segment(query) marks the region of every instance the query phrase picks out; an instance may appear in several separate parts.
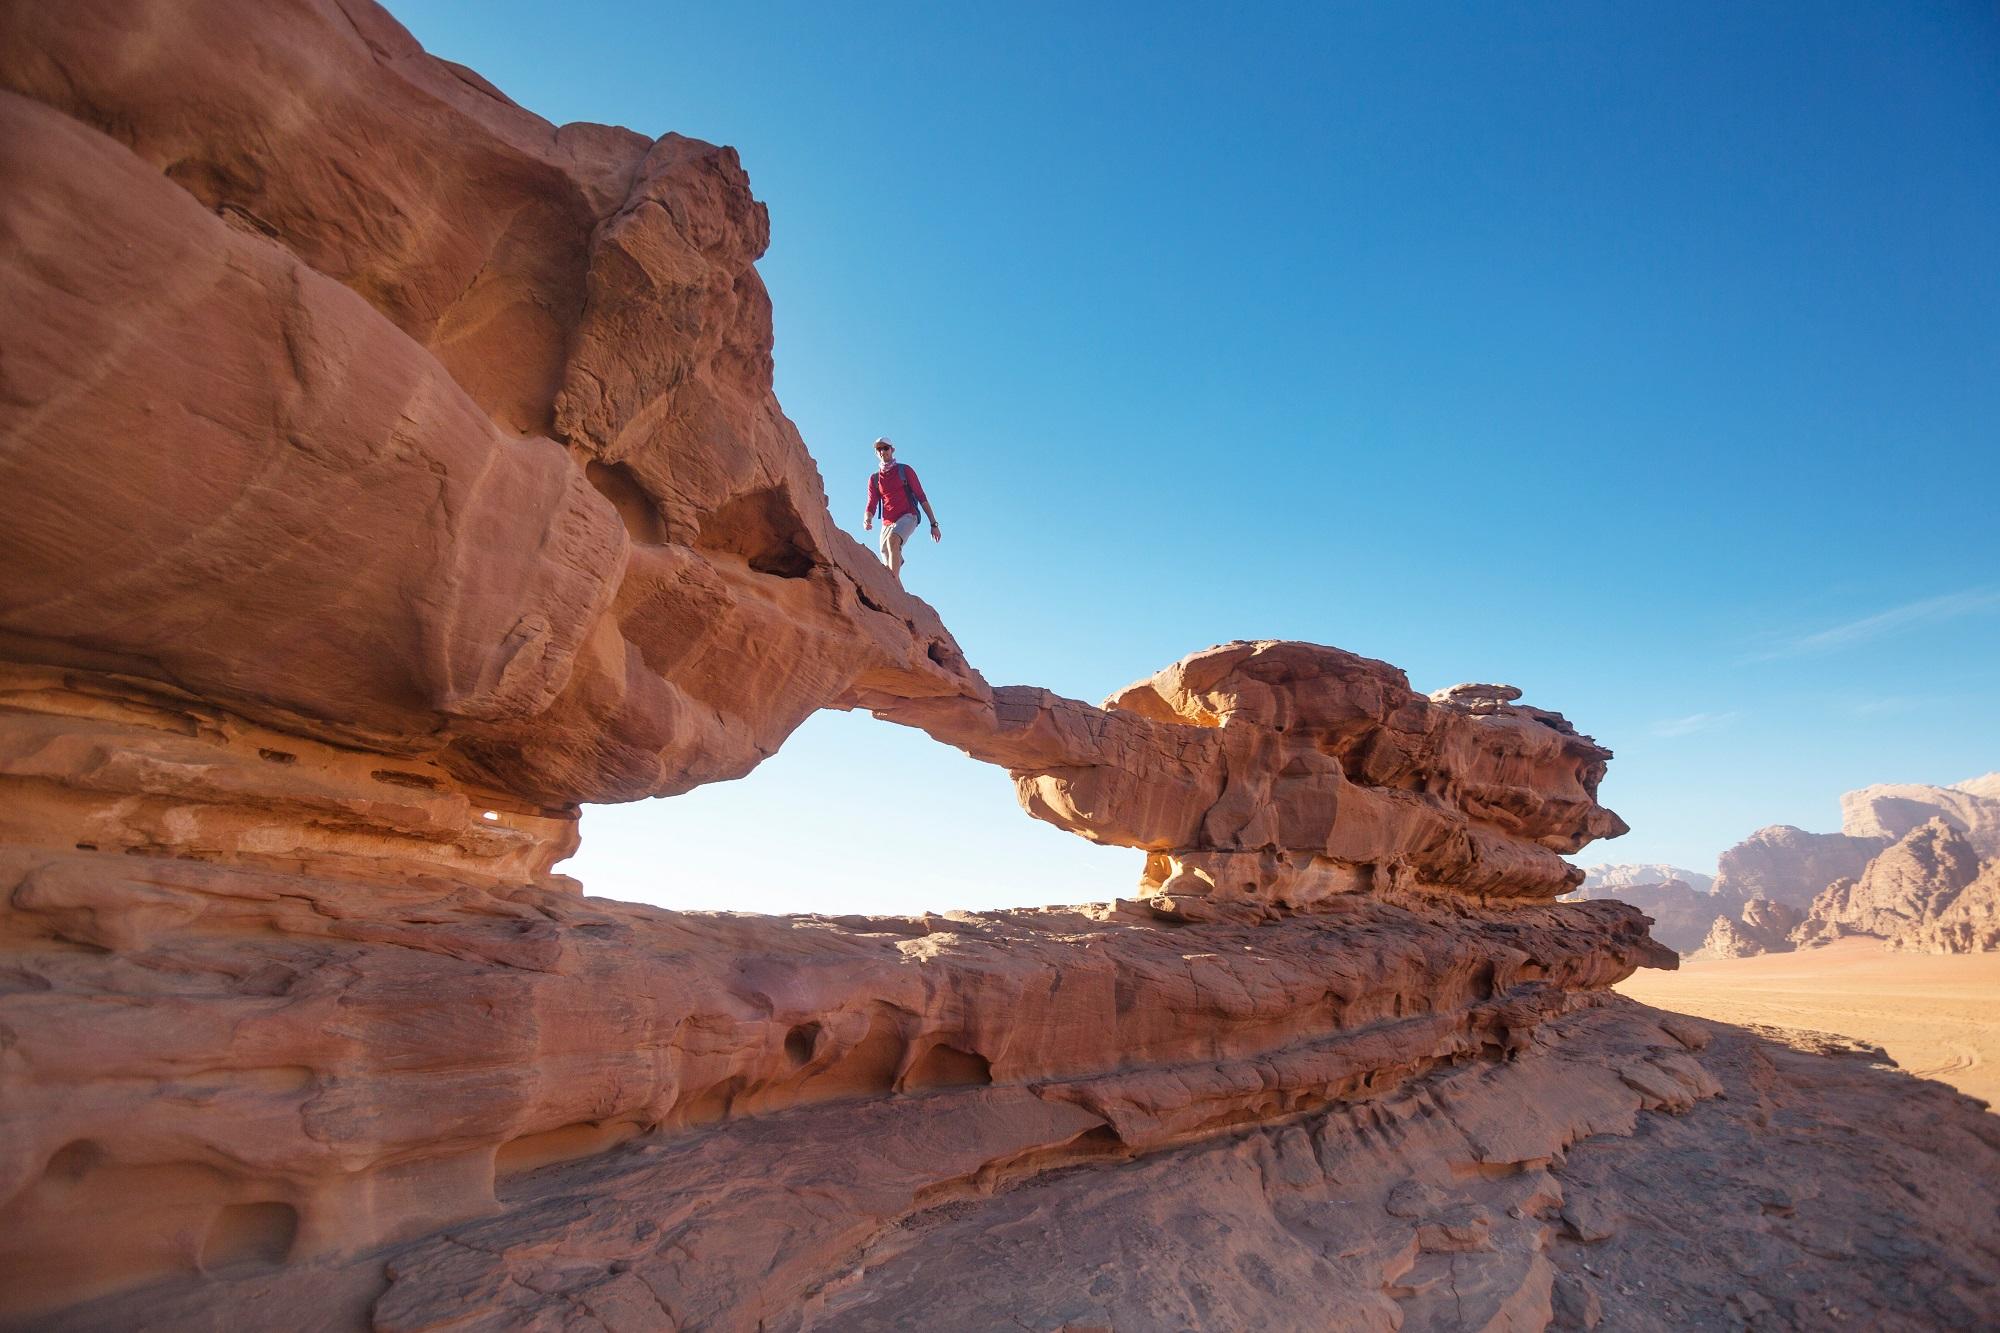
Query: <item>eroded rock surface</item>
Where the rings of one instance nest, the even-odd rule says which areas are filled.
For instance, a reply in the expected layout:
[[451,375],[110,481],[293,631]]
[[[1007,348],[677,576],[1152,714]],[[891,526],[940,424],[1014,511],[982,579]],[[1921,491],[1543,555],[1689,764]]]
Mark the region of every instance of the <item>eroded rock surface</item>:
[[[1458,1061],[1354,1090],[1331,1106],[1248,1120],[1231,1132],[1139,1150],[1074,1101],[1030,1089],[965,1085],[855,1104],[805,1107],[642,1140],[579,1162],[530,1170],[503,1183],[499,1215],[393,1245],[360,1260],[328,1258],[99,1300],[49,1322],[52,1329],[118,1327],[140,1315],[167,1326],[200,1325],[212,1309],[322,1311],[328,1324],[411,1330],[457,1325],[524,1326],[894,1329],[921,1327],[1342,1329],[1976,1327],[1992,1320],[2000,1258],[1976,1237],[2000,1222],[1989,1183],[2000,1164],[2000,1128],[1968,1098],[1883,1068],[1881,1055],[1836,1038],[1748,1032],[1599,998],[1541,1025],[1506,1062]],[[1867,1145],[1829,1171],[1829,1140]]]
[[[0,371],[0,474],[13,501],[0,555],[0,1320],[50,1328],[851,1327],[930,1325],[1503,1328],[1652,1317],[1570,1250],[1595,1245],[1702,1317],[1806,1319],[1824,1290],[1874,1325],[1994,1319],[1993,1139],[1973,1107],[1872,1070],[1838,1145],[1775,1132],[1774,1106],[1824,1118],[1832,1095],[1815,1071],[1608,995],[1637,966],[1674,962],[1626,904],[1552,902],[1582,877],[1562,857],[1624,827],[1595,797],[1610,752],[1502,684],[1419,693],[1390,665],[1318,645],[1258,640],[1201,651],[1097,706],[982,680],[937,619],[832,524],[817,470],[771,392],[770,309],[754,267],[769,227],[731,150],[596,125],[551,126],[418,45],[364,0],[0,2],[0,292],[11,315]],[[551,868],[576,845],[576,804],[675,792],[747,772],[818,707],[866,707],[1009,769],[1030,815],[1145,854],[1140,898],[1071,909],[894,919],[677,914],[588,900]],[[1792,1234],[1726,1188],[1667,1189],[1692,1151],[1676,1123],[1728,1135],[1728,1156],[1798,1180],[1857,1156],[1910,1183],[1866,1220],[1843,1189]],[[1665,1210],[1703,1234],[1764,1233],[1756,1279],[1720,1298],[1669,1242],[1620,1243]],[[1907,1093],[1926,1114],[1920,1143],[1877,1103]],[[1563,1172],[1587,1160],[1626,1178],[1573,1190]]]
[[[17,850],[0,853],[8,900],[10,1078],[0,1184],[10,1223],[1,1246],[15,1299],[62,1296],[196,1267],[213,1273],[247,1257],[228,1220],[248,1212],[282,1221],[286,1256],[342,1254],[503,1208],[512,1175],[642,1133],[700,1144],[713,1124],[836,1102],[824,1124],[865,1139],[871,1116],[910,1118],[900,1099],[958,1087],[983,1089],[965,1126],[918,1114],[923,1135],[966,1135],[972,1169],[1022,1153],[1056,1153],[1072,1140],[1132,1152],[1374,1093],[1444,1063],[1497,1059],[1530,1043],[1535,1028],[1660,955],[1634,912],[1617,904],[1489,910],[1353,894],[1325,912],[1259,925],[1172,928],[1137,906],[889,920],[676,914],[529,888],[371,885],[179,860]],[[779,1174],[737,1202],[745,1218],[821,1188]],[[912,1160],[911,1191],[930,1184],[936,1162]],[[703,1168],[723,1190],[732,1164],[719,1153]],[[863,1197],[851,1226],[886,1222]],[[827,1254],[813,1247],[789,1259],[810,1272]],[[745,1275],[734,1301],[768,1300]],[[861,1174],[850,1187],[862,1196],[888,1186]],[[855,1170],[855,1164],[804,1161],[802,1171]]]

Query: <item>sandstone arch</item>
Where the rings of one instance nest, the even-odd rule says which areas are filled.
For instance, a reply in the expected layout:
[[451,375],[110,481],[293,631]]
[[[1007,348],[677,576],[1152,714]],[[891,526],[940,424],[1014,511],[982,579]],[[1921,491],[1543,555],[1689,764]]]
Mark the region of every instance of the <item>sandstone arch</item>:
[[[1561,1153],[1777,1073],[1750,1047],[1704,1065],[1705,1031],[1610,1002],[1606,988],[1644,962],[1671,962],[1629,907],[1550,902],[1572,879],[1560,856],[1622,827],[1594,798],[1608,752],[1497,686],[1418,695],[1391,666],[1311,644],[1243,643],[1200,652],[1096,707],[982,679],[941,622],[832,525],[817,469],[771,393],[769,306],[754,267],[770,227],[731,149],[534,118],[470,72],[434,59],[366,0],[0,3],[0,309],[10,310],[0,448],[0,902],[0,1315],[84,1328],[196,1323],[238,1300],[391,1329],[460,1318],[473,1291],[498,1323],[582,1310],[609,1327],[740,1326],[841,1317],[869,1266],[901,1283],[891,1236],[1085,1163],[1163,1199],[1211,1178],[1304,1197],[1335,1178],[1365,1201],[1326,1264],[1252,1279],[1271,1301],[1313,1289],[1345,1318],[1423,1325],[1443,1291],[1498,1320],[1550,1309]],[[1031,815],[1146,854],[1142,899],[1066,909],[853,921],[695,916],[584,901],[551,867],[575,845],[577,804],[673,793],[748,771],[820,707],[866,708],[1008,768]],[[1953,1127],[1953,1175],[1906,1153],[1936,1204],[1906,1204],[1910,1228],[1938,1233],[1992,1145]],[[1932,1299],[1948,1322],[1992,1262],[1961,1246]],[[971,1277],[1014,1281],[997,1258]]]

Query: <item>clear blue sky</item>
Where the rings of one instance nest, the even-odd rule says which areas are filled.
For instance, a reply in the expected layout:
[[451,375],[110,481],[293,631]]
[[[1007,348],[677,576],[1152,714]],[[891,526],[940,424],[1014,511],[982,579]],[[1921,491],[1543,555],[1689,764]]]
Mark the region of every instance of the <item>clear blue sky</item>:
[[[1711,865],[1717,850],[1769,822],[1835,828],[1839,791],[1879,781],[1956,781],[2000,766],[2000,13],[1989,3],[1405,5],[1042,7],[457,3],[405,0],[391,7],[435,53],[469,64],[537,113],[736,145],[771,216],[778,394],[818,459],[842,522],[857,529],[872,437],[890,434],[938,502],[947,542],[918,549],[908,574],[988,676],[1095,699],[1191,650],[1240,636],[1315,639],[1397,662],[1425,690],[1467,679],[1512,681],[1618,751],[1603,793],[1635,830],[1578,858]],[[596,893],[707,907],[869,910],[1095,898],[1130,891],[1139,853],[1096,849],[1026,819],[1003,776],[872,718],[822,715],[748,780],[588,816],[576,870]]]

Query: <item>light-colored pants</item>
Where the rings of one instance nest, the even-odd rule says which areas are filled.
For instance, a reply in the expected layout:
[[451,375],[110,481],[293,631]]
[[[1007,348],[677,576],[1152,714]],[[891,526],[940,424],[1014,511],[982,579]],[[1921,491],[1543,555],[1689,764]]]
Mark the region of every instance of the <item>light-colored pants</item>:
[[900,549],[920,524],[920,514],[914,511],[900,517],[893,524],[885,521],[881,527],[879,542],[880,560],[886,565],[894,567],[893,554],[900,554]]

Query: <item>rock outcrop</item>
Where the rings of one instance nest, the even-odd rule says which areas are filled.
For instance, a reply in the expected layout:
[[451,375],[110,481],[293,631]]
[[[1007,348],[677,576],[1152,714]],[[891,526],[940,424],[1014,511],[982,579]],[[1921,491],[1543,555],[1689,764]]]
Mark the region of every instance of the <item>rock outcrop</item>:
[[[1610,752],[1505,685],[1417,693],[1394,667],[1327,647],[1261,640],[1201,651],[1096,706],[982,679],[935,616],[834,527],[815,466],[771,393],[771,311],[754,267],[769,226],[731,150],[599,126],[550,126],[418,45],[367,0],[16,3],[0,3],[0,292],[11,315],[0,370],[0,471],[13,503],[0,557],[0,1319],[42,1328],[1201,1326],[1529,1327],[1768,1318],[1973,1326],[2000,1316],[1992,1229],[2000,1144],[1974,1102],[1637,1007],[1608,989],[1639,966],[1674,963],[1625,903],[1554,901],[1582,878],[1562,857],[1624,827],[1595,797]],[[578,803],[673,793],[745,773],[819,707],[866,708],[1009,769],[1030,815],[1145,855],[1138,898],[1065,909],[888,919],[680,914],[586,899],[551,867],[576,846]],[[1690,1262],[1685,1234],[1729,1257],[1717,1272]],[[1853,1172],[1820,1171],[1832,1122]]]
[[0,11],[0,165],[8,192],[0,296],[11,312],[0,479],[19,517],[0,530],[0,635],[13,662],[142,678],[294,735],[434,763],[459,784],[548,808],[669,793],[746,773],[808,715],[861,680],[911,693],[983,691],[938,620],[834,527],[816,468],[771,393],[770,306],[754,267],[769,227],[732,150],[598,126],[553,127],[420,48],[373,5],[298,0],[259,5],[85,0],[61,8],[14,2]]
[[1964,953],[2000,951],[2000,858],[1985,860],[1978,875],[1963,890],[1924,919],[1902,929],[1890,942],[1897,947],[1925,953]]
[[1805,914],[1797,908],[1765,899],[1753,899],[1741,909],[1739,917],[1717,917],[1697,949],[1692,952],[1691,959],[1722,959],[1748,957],[1771,952],[1785,952],[1793,947],[1791,933],[1801,925]]

